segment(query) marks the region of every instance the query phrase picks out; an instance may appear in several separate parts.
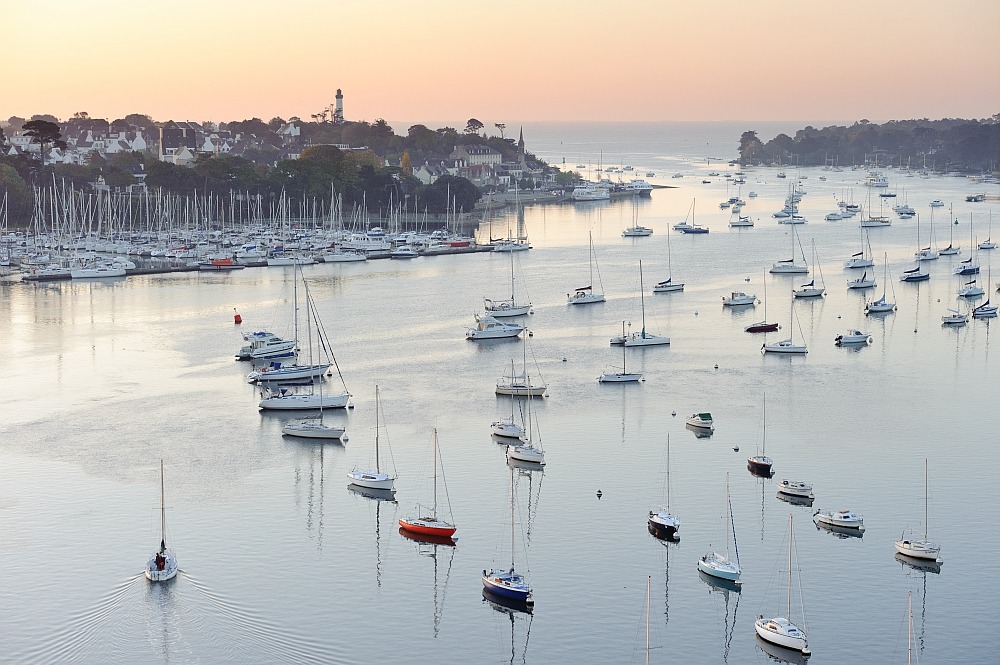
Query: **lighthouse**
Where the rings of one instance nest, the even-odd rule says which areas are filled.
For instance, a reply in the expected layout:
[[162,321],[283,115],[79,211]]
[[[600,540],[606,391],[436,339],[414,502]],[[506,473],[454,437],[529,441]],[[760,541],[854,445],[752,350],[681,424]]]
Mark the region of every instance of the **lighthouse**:
[[333,122],[336,124],[344,124],[343,99],[343,94],[341,89],[337,89],[336,94],[335,108],[333,115]]

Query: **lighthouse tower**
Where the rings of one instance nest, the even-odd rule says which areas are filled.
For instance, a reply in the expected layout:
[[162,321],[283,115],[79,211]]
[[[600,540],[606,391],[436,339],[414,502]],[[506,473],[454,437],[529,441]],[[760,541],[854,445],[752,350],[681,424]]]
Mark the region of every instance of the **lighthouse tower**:
[[343,99],[343,94],[341,89],[337,89],[335,106],[333,114],[333,122],[336,124],[344,124]]

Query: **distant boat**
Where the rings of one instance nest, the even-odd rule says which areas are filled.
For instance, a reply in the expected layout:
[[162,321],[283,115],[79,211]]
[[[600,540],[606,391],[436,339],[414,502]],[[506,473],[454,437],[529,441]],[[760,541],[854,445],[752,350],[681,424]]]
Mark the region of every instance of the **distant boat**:
[[804,354],[808,353],[806,344],[798,344],[794,343],[792,333],[794,318],[794,297],[790,306],[790,314],[789,337],[778,342],[766,343],[762,345],[762,353],[792,354]]
[[[598,382],[605,383],[638,382],[642,377],[642,373],[628,373],[626,365],[626,351],[624,343],[622,349],[623,360],[621,372],[615,371],[606,371],[598,377]],[[625,321],[622,321],[622,334],[625,335]]]
[[514,511],[514,469],[511,467],[510,488],[510,543],[511,547],[510,558],[510,567],[506,570],[500,570],[493,568],[483,570],[482,579],[484,590],[506,599],[532,607],[534,603],[533,591],[524,574],[516,571],[515,566],[515,534]]
[[714,431],[714,422],[711,413],[705,412],[693,414],[685,420],[686,424],[697,429],[710,430]]
[[646,331],[644,299],[644,289],[641,260],[639,261],[640,284],[640,294],[642,323],[642,327],[640,333],[631,333],[622,337],[621,342],[627,347],[666,345],[670,345],[670,338],[665,336],[651,334]]
[[809,499],[814,499],[813,486],[808,483],[800,481],[789,481],[787,479],[778,484],[778,492],[784,495]]
[[489,316],[496,318],[505,318],[525,315],[531,312],[531,302],[517,302],[515,298],[514,252],[510,253],[511,285],[511,294],[509,299],[484,299],[485,313]]
[[672,260],[671,251],[670,234],[667,234],[667,247],[668,269],[668,278],[657,283],[653,288],[653,293],[661,293],[668,292],[683,291],[684,287],[684,282],[674,282],[672,279]]
[[825,526],[834,527],[842,529],[854,529],[863,532],[864,528],[863,517],[850,510],[843,509],[841,510],[824,512],[817,510],[814,514],[813,518],[815,523],[820,526]]
[[762,300],[764,307],[764,320],[752,324],[745,327],[743,331],[750,333],[756,333],[773,332],[778,330],[781,326],[776,322],[767,322],[766,305],[767,300],[766,295],[766,285],[767,281],[765,272],[763,284],[764,284],[764,296]]
[[736,306],[747,306],[756,304],[756,296],[753,294],[747,294],[741,291],[734,291],[728,296],[723,296],[722,298],[723,306],[735,307]]
[[870,334],[856,329],[850,329],[845,333],[838,335],[835,339],[835,344],[839,346],[846,345],[866,344],[870,342],[871,338]]
[[802,263],[796,263],[796,238],[795,227],[792,226],[791,238],[792,250],[792,258],[775,262],[769,272],[773,274],[809,274],[809,269],[806,263],[804,255],[802,257]]
[[666,446],[666,475],[664,491],[665,506],[661,506],[658,511],[649,511],[647,522],[647,530],[657,538],[672,541],[679,540],[679,530],[681,523],[670,511],[670,456],[670,439],[668,432]]
[[[593,290],[593,271],[595,260],[592,237],[592,233],[589,233],[589,254],[590,276],[590,284],[584,287],[578,287],[573,294],[567,294],[567,302],[572,305],[589,304],[606,301],[603,292],[595,293]],[[599,267],[598,269],[598,277],[600,281]]]
[[766,444],[766,395],[762,395],[762,431],[761,446],[759,454],[752,456],[748,458],[748,469],[752,474],[760,476],[769,477],[773,475],[773,461],[765,454]]
[[525,327],[519,324],[502,322],[491,316],[481,316],[475,315],[476,326],[467,328],[466,339],[474,340],[510,338],[519,336]]

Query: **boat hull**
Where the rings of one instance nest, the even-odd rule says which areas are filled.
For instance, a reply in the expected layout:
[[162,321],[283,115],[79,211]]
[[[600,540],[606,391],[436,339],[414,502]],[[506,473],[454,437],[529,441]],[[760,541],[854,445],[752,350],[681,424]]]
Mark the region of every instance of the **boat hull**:
[[774,332],[778,330],[780,326],[778,323],[772,323],[761,322],[750,325],[744,328],[745,332],[752,333],[759,333]]
[[176,559],[172,553],[168,551],[165,556],[165,561],[161,568],[157,564],[155,555],[148,561],[144,569],[144,574],[147,579],[152,582],[161,582],[169,580],[175,577],[178,571],[178,567]]
[[895,542],[895,548],[898,554],[911,558],[934,561],[938,560],[940,555],[941,549],[939,545],[923,540],[916,540],[904,539]]
[[346,432],[345,428],[316,423],[291,423],[283,426],[282,431],[284,435],[302,438],[321,439],[340,439]]
[[544,452],[530,445],[509,445],[507,449],[507,455],[509,459],[538,464],[544,464]]
[[347,392],[339,395],[323,395],[321,399],[320,395],[302,395],[296,394],[268,397],[263,398],[259,403],[259,409],[264,410],[310,410],[344,408],[348,406],[350,396]]
[[524,428],[515,423],[507,421],[497,421],[491,424],[492,434],[497,437],[513,439],[520,439],[525,433]]
[[723,580],[734,582],[738,581],[740,574],[740,570],[734,567],[732,563],[724,560],[721,561],[711,555],[705,555],[699,559],[697,566],[699,571],[707,575]]
[[670,345],[670,338],[661,336],[637,334],[627,337],[624,341],[624,347],[638,347],[645,346],[666,345]]
[[394,490],[394,478],[387,474],[372,470],[356,471],[350,471],[347,475],[353,485],[364,488],[376,490]]
[[532,605],[534,600],[531,588],[525,583],[523,577],[513,571],[496,571],[492,570],[484,570],[482,578],[484,590],[503,598],[516,601],[528,605]]
[[[804,653],[808,652],[808,644],[804,635],[800,637],[796,635],[788,634],[770,626],[775,625],[773,620],[766,620],[762,617],[758,617],[755,623],[755,631],[760,638],[766,641],[776,645]],[[793,624],[788,625],[794,628]],[[799,632],[796,627],[796,632]]]
[[532,385],[528,386],[512,384],[497,384],[495,391],[497,395],[528,397],[544,396],[546,391],[546,387]]
[[527,305],[519,305],[496,307],[487,307],[485,310],[486,314],[495,318],[507,318],[525,315],[527,315],[531,308],[531,304]]
[[766,477],[773,475],[773,462],[768,457],[762,456],[756,456],[748,459],[748,469],[755,475]]
[[425,536],[430,536],[438,538],[450,538],[457,530],[455,526],[431,517],[420,517],[416,518],[400,518],[398,522],[401,528],[412,533]]
[[616,383],[637,382],[641,380],[642,374],[636,373],[604,373],[598,379],[600,383]]

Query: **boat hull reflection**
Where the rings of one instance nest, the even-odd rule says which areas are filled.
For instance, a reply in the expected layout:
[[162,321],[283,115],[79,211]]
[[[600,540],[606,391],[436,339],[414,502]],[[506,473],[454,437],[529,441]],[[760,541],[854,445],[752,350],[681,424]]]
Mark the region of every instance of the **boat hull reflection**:
[[443,536],[415,533],[400,526],[398,534],[409,540],[422,543],[455,547],[457,544],[453,538],[448,536]]

